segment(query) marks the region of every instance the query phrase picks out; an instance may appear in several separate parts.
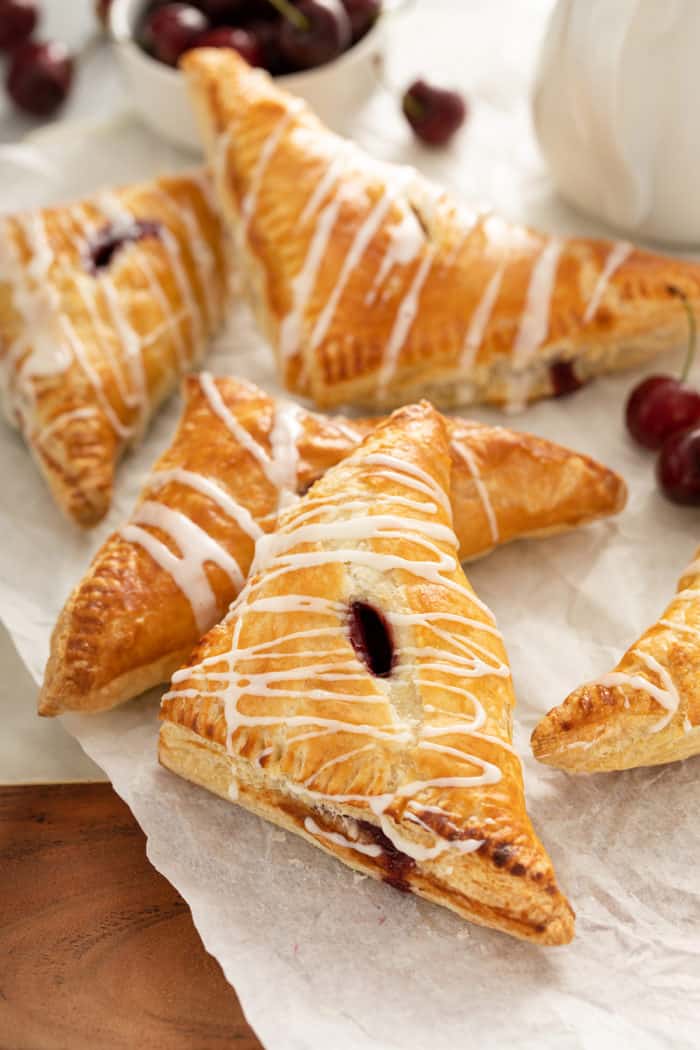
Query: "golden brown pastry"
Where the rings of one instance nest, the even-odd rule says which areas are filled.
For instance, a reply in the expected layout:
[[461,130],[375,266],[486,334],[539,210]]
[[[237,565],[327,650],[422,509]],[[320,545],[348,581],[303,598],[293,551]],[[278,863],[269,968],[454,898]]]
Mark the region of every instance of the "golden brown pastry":
[[[155,466],[129,524],[109,538],[65,606],[55,629],[39,707],[42,714],[56,714],[65,709],[96,710],[112,707],[165,680],[186,659],[201,635],[221,618],[247,576],[257,536],[275,526],[279,506],[304,491],[331,466],[352,451],[374,424],[371,420],[330,419],[271,398],[251,384],[233,379],[213,379],[206,374],[186,380],[186,408],[173,444]],[[617,475],[590,459],[541,439],[468,421],[450,420],[454,519],[462,558],[474,558],[513,538],[560,531],[618,511],[625,501],[625,485]]]
[[531,399],[570,392],[594,375],[636,365],[658,352],[674,348],[686,338],[686,316],[669,285],[674,285],[700,310],[700,265],[662,257],[620,243],[549,236],[509,223],[494,215],[469,212],[410,168],[380,163],[325,129],[303,103],[278,88],[265,72],[251,69],[232,51],[204,49],[190,52],[182,60],[214,172],[219,197],[247,271],[249,293],[261,327],[276,350],[280,372],[287,387],[324,407],[355,403],[384,407],[426,396],[444,407],[483,401],[518,408]]
[[196,362],[222,319],[227,279],[223,232],[213,202],[208,176],[199,170],[113,191],[104,191],[79,203],[0,219],[0,380],[10,421],[20,428],[61,510],[81,526],[95,525],[109,509],[116,463],[124,448],[136,442],[161,402],[174,390],[178,378]]
[[513,689],[505,649],[491,613],[473,592],[460,566],[449,497],[451,466],[448,431],[441,416],[426,402],[402,409],[365,439],[360,448],[316,483],[301,501],[281,512],[277,530],[259,541],[251,577],[224,622],[203,639],[193,657],[193,665],[178,672],[163,700],[159,758],[167,768],[307,839],[357,870],[451,908],[463,917],[542,944],[564,944],[573,937],[573,912],[557,886],[550,861],[530,823],[525,806],[521,766],[511,744]]
[[680,579],[676,596],[658,621],[642,635],[625,654],[612,672],[575,690],[560,706],[553,709],[537,726],[532,737],[533,752],[541,762],[574,772],[584,773],[617,770],[676,761],[700,753],[700,553],[700,549]]

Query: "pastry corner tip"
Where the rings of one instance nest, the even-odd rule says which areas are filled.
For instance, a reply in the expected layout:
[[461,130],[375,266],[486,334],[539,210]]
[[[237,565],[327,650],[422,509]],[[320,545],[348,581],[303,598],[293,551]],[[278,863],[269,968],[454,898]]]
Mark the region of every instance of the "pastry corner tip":
[[571,943],[574,939],[576,931],[576,916],[573,908],[564,894],[559,893],[558,905],[552,918],[546,927],[542,943],[552,947],[562,947]]
[[54,690],[50,689],[45,683],[40,690],[37,701],[37,714],[41,717],[47,718],[56,716],[62,713],[64,709],[63,705],[59,701]]

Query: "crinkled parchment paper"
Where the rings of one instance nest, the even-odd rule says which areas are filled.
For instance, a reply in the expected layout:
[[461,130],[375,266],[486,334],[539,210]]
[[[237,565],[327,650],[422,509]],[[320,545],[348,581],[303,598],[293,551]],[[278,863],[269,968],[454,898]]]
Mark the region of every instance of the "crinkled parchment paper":
[[[595,1050],[607,1047],[697,1047],[700,1015],[700,759],[661,768],[575,779],[537,765],[529,755],[528,736],[538,716],[583,680],[608,670],[641,629],[657,618],[698,540],[698,512],[666,504],[655,488],[652,459],[626,441],[621,405],[632,378],[598,381],[569,401],[539,405],[511,422],[594,454],[624,473],[632,489],[629,507],[619,519],[551,540],[511,545],[470,568],[470,578],[497,615],[509,648],[518,696],[516,743],[523,757],[530,810],[578,913],[577,939],[566,949],[538,949],[462,922],[447,912],[355,875],[322,853],[159,769],[156,762],[157,696],[101,716],[65,718],[65,724],[109,776],[148,835],[148,856],[187,899],[206,948],[218,958],[251,1023],[270,1050],[488,1050],[501,1047]],[[503,3],[472,3],[449,34],[423,9],[396,34],[406,70],[421,68],[431,51],[466,85],[474,102],[472,122],[458,153],[417,154],[420,165],[469,197],[489,198],[507,214],[567,232],[591,228],[551,198],[529,133],[525,92],[532,51],[547,4]],[[127,514],[150,462],[167,445],[179,413],[176,399],[157,420],[145,444],[122,464],[114,507],[107,521],[88,537],[61,521],[20,439],[7,428],[0,435],[0,607],[3,620],[35,680],[40,681],[53,620],[99,543]],[[4,209],[69,197],[100,185],[166,169],[181,160],[127,119],[102,129],[54,134],[30,146],[0,150],[1,205]],[[241,308],[209,363],[214,372],[236,372],[275,389],[270,357]],[[356,121],[358,139],[385,158],[414,159],[391,99],[379,96]],[[436,3],[431,9],[455,12],[456,5]]]

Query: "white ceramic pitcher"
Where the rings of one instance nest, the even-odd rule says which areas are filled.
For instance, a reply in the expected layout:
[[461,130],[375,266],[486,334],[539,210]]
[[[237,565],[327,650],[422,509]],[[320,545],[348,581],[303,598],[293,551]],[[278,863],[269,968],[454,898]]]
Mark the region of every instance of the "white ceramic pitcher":
[[536,132],[555,184],[565,198],[584,211],[634,235],[687,244],[700,244],[700,0],[558,0],[544,41],[536,79],[533,105]]

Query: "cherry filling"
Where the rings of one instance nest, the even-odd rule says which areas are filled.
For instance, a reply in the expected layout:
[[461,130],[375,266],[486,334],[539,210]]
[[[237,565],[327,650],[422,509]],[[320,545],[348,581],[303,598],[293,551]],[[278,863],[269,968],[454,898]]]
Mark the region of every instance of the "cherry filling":
[[130,243],[134,243],[148,237],[157,237],[160,233],[160,226],[158,222],[135,220],[132,226],[118,229],[113,225],[108,225],[101,230],[92,241],[89,247],[88,258],[91,268],[96,272],[109,266],[117,252]]
[[408,878],[417,865],[412,858],[400,851],[396,847],[380,828],[366,821],[358,821],[358,825],[366,835],[373,839],[375,843],[381,847],[382,853],[378,859],[387,872],[383,880],[402,892],[410,892],[410,886]]
[[378,677],[386,677],[391,673],[395,660],[395,651],[391,629],[382,613],[372,606],[361,601],[355,601],[350,604],[349,621],[350,641],[359,658],[364,662],[372,674]]
[[569,361],[558,361],[549,366],[549,372],[554,396],[559,397],[566,396],[578,390],[584,385],[584,381],[578,378],[574,370],[573,363]]

